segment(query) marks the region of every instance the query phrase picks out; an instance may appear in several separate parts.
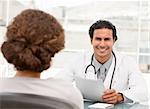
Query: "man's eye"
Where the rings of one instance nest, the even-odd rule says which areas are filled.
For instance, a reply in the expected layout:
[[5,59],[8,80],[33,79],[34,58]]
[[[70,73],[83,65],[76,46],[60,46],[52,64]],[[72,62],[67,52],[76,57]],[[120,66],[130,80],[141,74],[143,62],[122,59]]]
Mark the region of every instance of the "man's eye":
[[101,40],[99,41],[103,40],[100,38],[96,38],[96,40]]
[[106,38],[103,40],[108,41],[110,40],[110,38]]

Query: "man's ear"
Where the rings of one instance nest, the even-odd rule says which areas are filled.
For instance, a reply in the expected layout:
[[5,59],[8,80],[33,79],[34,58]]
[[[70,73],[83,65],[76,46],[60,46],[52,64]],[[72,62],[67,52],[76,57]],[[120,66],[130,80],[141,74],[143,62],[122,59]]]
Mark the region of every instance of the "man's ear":
[[113,40],[114,44],[116,41],[114,38]]
[[90,39],[91,41],[91,45],[92,43],[92,39]]
[[116,42],[117,38],[118,37],[114,37],[114,42]]
[[114,44],[116,41],[116,37],[113,38]]

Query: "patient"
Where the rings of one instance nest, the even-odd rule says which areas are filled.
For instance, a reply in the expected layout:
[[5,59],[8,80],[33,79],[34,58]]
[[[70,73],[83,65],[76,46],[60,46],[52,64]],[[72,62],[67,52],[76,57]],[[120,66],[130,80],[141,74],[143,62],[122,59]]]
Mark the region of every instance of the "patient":
[[53,97],[71,102],[81,109],[83,108],[83,102],[82,97],[80,93],[76,88],[72,86],[72,84],[60,79],[49,78],[48,80],[40,79],[40,75],[42,71],[48,69],[51,65],[50,63],[55,54],[64,48],[64,31],[62,27],[56,19],[51,15],[42,11],[38,10],[31,9],[27,9],[16,16],[12,22],[7,28],[6,37],[6,41],[2,44],[1,49],[3,55],[9,63],[13,64],[16,69],[16,73],[15,77],[11,78],[5,78],[0,80],[0,92],[4,92],[25,93],[34,94],[46,96]]

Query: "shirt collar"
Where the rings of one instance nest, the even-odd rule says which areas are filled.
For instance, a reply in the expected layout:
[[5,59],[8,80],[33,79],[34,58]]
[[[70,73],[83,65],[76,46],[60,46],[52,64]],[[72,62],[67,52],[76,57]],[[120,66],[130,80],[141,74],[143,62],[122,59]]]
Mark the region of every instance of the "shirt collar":
[[99,68],[103,65],[104,65],[107,71],[109,70],[107,69],[109,69],[112,62],[113,56],[112,54],[111,56],[108,61],[107,60],[104,64],[99,63],[96,59],[94,55],[93,60],[93,65],[95,66],[96,70],[97,72]]

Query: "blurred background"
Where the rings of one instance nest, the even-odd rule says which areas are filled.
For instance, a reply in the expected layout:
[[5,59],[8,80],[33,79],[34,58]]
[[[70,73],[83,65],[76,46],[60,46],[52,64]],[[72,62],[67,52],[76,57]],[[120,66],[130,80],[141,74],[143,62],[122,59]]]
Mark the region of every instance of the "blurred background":
[[[14,16],[15,16],[23,10],[30,8],[39,9],[49,13],[56,17],[60,22],[63,26],[65,30],[65,36],[66,34],[65,41],[66,41],[64,50],[57,54],[53,60],[53,66],[49,70],[42,72],[42,78],[47,78],[53,76],[67,63],[77,54],[79,53],[91,50],[90,39],[88,35],[88,30],[92,23],[94,23],[96,20],[103,19],[109,20],[111,22],[115,25],[117,29],[118,39],[115,44],[114,49],[120,52],[131,56],[138,62],[140,70],[141,70],[143,75],[147,82],[148,86],[150,85],[150,0],[0,0],[0,46],[5,39],[5,33],[7,25],[12,21]],[[10,77],[15,74],[15,70],[12,65],[9,65],[3,57],[0,52],[0,77]],[[150,86],[149,88],[150,92]]]

